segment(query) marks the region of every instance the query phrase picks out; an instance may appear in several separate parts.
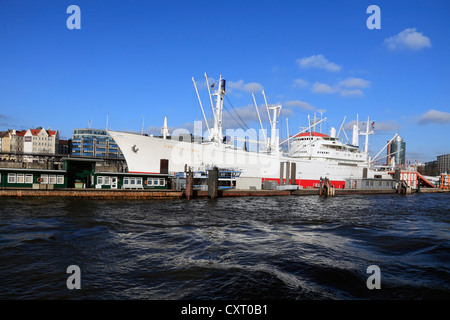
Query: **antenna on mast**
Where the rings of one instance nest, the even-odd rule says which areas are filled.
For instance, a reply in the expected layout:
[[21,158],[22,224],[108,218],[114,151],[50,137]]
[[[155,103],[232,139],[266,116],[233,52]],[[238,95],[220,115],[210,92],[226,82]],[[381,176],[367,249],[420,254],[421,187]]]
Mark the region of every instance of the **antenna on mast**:
[[[214,118],[215,117],[213,101],[212,99],[211,92],[208,80],[208,78],[206,73],[206,71],[204,75],[206,80],[206,85],[208,89],[208,92],[210,100],[211,107]],[[216,85],[214,84],[214,82],[212,86]]]
[[[324,119],[323,118],[323,113],[327,112],[326,111],[325,109],[318,109],[320,110],[316,110],[320,113],[320,120]],[[321,130],[318,132],[322,133],[322,122],[320,124],[320,128],[319,130]]]
[[214,115],[215,113],[214,119],[213,138],[216,142],[221,143],[223,142],[222,122],[223,118],[222,119],[223,109],[223,96],[226,95],[225,86],[226,81],[222,77],[222,75],[220,75],[219,82],[219,86],[217,90],[212,94],[216,96],[216,106],[214,110]]
[[365,135],[365,138],[364,151],[367,157],[367,160],[370,161],[370,159],[368,155],[369,141],[368,142],[369,135],[374,134],[374,131],[369,131],[369,127],[370,123],[369,120],[369,116],[367,119],[366,128],[366,132],[363,132],[359,134],[361,135]]
[[[277,137],[276,133],[276,128],[278,120],[278,118],[281,112],[281,108],[282,108],[281,104],[273,105],[269,107],[267,103],[266,95],[263,89],[262,93],[264,97],[266,107],[270,123],[271,129],[271,137],[269,143],[268,142],[271,151],[275,150],[279,151],[279,137]],[[273,114],[271,118],[270,114],[269,109],[273,111]]]

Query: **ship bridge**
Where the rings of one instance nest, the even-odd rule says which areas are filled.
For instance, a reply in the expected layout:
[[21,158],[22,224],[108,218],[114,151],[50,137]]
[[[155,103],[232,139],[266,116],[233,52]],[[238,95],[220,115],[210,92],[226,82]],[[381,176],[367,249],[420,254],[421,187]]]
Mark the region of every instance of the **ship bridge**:
[[328,135],[318,132],[303,132],[295,136],[290,146],[290,157],[309,157],[331,159],[343,161],[357,162],[359,163],[368,159],[362,152],[359,152],[358,147],[345,144],[333,134]]

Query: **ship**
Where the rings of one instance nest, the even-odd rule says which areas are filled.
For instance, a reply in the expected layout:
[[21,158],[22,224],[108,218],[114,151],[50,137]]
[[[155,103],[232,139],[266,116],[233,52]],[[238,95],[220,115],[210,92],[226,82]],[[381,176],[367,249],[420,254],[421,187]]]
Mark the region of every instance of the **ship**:
[[[335,188],[344,188],[345,181],[349,179],[374,178],[392,179],[392,176],[373,167],[373,162],[369,155],[369,135],[373,134],[373,125],[368,118],[365,124],[365,132],[360,128],[359,123],[353,125],[352,141],[345,143],[336,133],[336,129],[332,127],[327,135],[315,129],[327,118],[311,121],[308,115],[308,127],[280,142],[279,132],[277,126],[282,106],[281,104],[268,105],[264,91],[262,91],[270,125],[270,134],[263,128],[259,111],[253,94],[253,99],[261,128],[259,137],[251,141],[249,133],[243,137],[224,135],[222,126],[224,99],[226,92],[226,81],[220,75],[217,86],[210,85],[206,73],[205,76],[214,118],[214,126],[209,127],[198,91],[195,79],[192,79],[207,127],[206,136],[195,136],[170,135],[166,116],[160,137],[135,133],[108,130],[109,135],[116,141],[124,156],[130,173],[161,173],[161,162],[165,160],[167,173],[175,175],[188,170],[201,171],[208,167],[228,168],[240,172],[240,178],[261,179],[261,183],[270,181],[278,185],[295,185],[301,188],[313,188],[319,186],[321,179],[327,178]],[[365,136],[364,148],[360,151],[359,140],[360,135]],[[244,147],[238,147],[234,141],[244,141]],[[246,146],[253,143],[257,147],[253,149]]]

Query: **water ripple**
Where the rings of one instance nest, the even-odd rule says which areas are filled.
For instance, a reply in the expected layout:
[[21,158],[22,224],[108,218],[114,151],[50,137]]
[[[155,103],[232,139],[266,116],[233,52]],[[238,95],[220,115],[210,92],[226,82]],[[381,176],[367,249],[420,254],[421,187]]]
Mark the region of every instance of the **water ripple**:
[[[450,299],[450,238],[450,195],[416,194],[406,197],[388,195],[320,198],[316,196],[298,197],[264,197],[210,200],[112,201],[57,199],[0,199],[0,298],[47,299],[319,299]],[[68,290],[66,268],[73,263],[82,270],[82,290],[75,292]],[[374,264],[381,268],[382,289],[374,291],[366,288],[367,267]]]

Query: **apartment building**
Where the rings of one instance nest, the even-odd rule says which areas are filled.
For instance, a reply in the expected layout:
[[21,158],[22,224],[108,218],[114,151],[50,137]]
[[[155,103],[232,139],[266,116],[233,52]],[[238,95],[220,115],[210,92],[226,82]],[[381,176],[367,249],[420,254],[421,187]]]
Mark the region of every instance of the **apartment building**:
[[95,157],[116,158],[124,158],[124,157],[120,149],[113,139],[110,137],[106,130],[86,128],[82,129],[73,129],[72,148],[72,155],[77,156]]
[[2,159],[11,160],[16,158],[14,154],[19,154],[23,153],[23,146],[24,136],[26,132],[25,130],[20,131],[14,130],[9,130],[3,133],[1,138],[2,142],[1,143]]
[[28,129],[24,135],[23,152],[29,154],[59,154],[59,134],[57,130],[45,129],[40,127],[35,129]]

